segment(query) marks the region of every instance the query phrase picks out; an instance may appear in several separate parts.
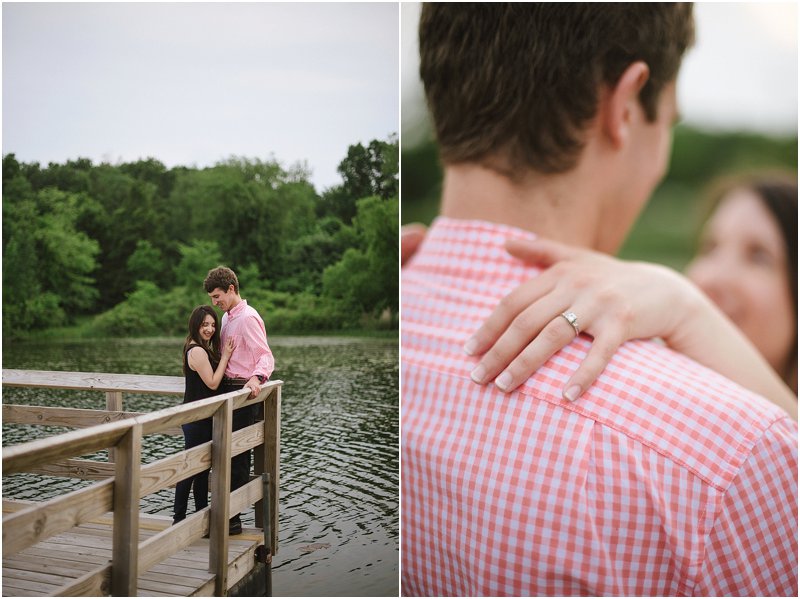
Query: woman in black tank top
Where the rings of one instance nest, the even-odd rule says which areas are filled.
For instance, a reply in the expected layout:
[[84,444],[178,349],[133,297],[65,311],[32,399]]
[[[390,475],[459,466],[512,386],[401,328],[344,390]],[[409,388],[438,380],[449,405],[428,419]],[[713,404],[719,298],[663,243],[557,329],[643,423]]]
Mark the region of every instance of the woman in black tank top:
[[[199,400],[218,394],[223,375],[233,349],[233,344],[230,339],[220,354],[220,341],[219,324],[217,314],[211,306],[198,306],[192,313],[189,320],[189,330],[183,350],[183,371],[185,378],[185,390],[183,403]],[[186,517],[190,491],[193,487],[196,512],[208,506],[208,483],[209,469],[178,482],[175,493],[173,525]],[[211,418],[203,420],[182,425],[185,439],[185,450],[212,440],[212,425]]]

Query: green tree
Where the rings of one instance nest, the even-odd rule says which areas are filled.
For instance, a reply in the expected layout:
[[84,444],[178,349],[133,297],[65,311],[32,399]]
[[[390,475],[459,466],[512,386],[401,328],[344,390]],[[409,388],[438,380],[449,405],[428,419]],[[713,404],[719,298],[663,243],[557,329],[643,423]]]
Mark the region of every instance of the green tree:
[[213,241],[204,241],[198,240],[186,245],[180,244],[179,249],[181,259],[175,270],[174,279],[174,284],[189,289],[202,289],[202,284],[209,270],[219,265],[223,261],[218,244]]
[[162,254],[160,250],[152,245],[150,241],[146,239],[140,239],[137,243],[135,250],[129,257],[127,261],[127,269],[130,275],[137,280],[145,280],[153,282],[157,282],[161,273],[164,271],[164,262]]
[[23,331],[61,325],[76,314],[87,312],[93,308],[97,295],[92,274],[96,267],[97,243],[75,228],[81,196],[66,193],[50,188],[34,193],[15,177],[6,189],[3,205],[3,285],[3,320],[5,329],[12,335]]
[[68,314],[84,313],[93,308],[98,295],[93,275],[97,265],[96,258],[100,250],[98,243],[76,228],[79,209],[80,196],[48,188],[39,192],[39,212],[38,225],[35,232],[43,289],[54,293],[59,296],[61,305]]
[[386,201],[374,196],[360,200],[357,204],[357,213],[354,224],[360,240],[359,248],[349,248],[339,262],[325,269],[323,276],[324,292],[331,297],[336,298],[363,312],[375,314],[387,308],[396,313],[398,308],[398,258],[397,233],[398,201],[394,199]]
[[347,156],[342,160],[337,169],[343,179],[343,183],[326,191],[321,199],[318,211],[320,215],[335,215],[348,225],[357,212],[356,202],[360,199],[371,196],[378,196],[384,199],[398,197],[399,189],[398,170],[398,160],[399,148],[396,136],[392,135],[387,141],[373,140],[366,147],[360,143],[349,146]]
[[275,288],[279,291],[297,292],[306,291],[319,295],[322,290],[322,274],[326,268],[340,260],[347,249],[356,245],[358,240],[354,227],[345,225],[336,217],[324,217],[317,222],[314,231],[295,239],[288,240],[284,267],[285,275],[276,281]]
[[208,269],[222,263],[235,269],[249,297],[277,312],[283,330],[335,329],[366,324],[385,308],[396,309],[396,230],[390,221],[397,216],[397,141],[395,136],[349,147],[340,167],[343,182],[319,195],[310,182],[310,170],[303,162],[285,168],[274,159],[262,160],[235,156],[203,169],[180,167],[169,169],[155,158],[115,165],[80,159],[44,166],[19,162],[12,153],[3,157],[3,182],[4,322],[9,333],[67,323],[78,315],[100,310],[94,331],[104,334],[159,334],[183,331],[188,310],[208,299],[200,285]]

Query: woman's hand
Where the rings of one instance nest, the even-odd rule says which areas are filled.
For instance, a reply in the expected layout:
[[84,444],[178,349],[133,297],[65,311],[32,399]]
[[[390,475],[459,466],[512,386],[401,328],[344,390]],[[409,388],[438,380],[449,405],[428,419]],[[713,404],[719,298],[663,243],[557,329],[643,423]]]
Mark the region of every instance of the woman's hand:
[[235,344],[233,339],[231,336],[226,342],[222,350],[222,354],[221,358],[227,361],[229,360],[235,348]]
[[495,384],[503,391],[511,391],[521,384],[556,352],[573,340],[577,333],[564,314],[571,312],[577,316],[577,327],[595,339],[585,359],[568,381],[563,390],[564,398],[573,401],[596,380],[621,344],[630,339],[660,336],[666,340],[672,336],[683,314],[691,310],[700,292],[682,276],[666,267],[645,263],[622,261],[601,253],[575,248],[544,239],[532,241],[509,240],[505,247],[513,256],[546,268],[540,275],[523,284],[505,297],[464,347],[469,355],[485,354],[470,376],[477,382],[485,383],[495,379]]

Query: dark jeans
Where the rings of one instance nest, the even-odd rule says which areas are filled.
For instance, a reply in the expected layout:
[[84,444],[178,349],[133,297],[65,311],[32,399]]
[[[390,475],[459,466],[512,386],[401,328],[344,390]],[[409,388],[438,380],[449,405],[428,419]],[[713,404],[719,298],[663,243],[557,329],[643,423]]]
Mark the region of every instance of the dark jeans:
[[[210,470],[206,470],[180,481],[176,486],[174,504],[174,523],[183,520],[186,516],[190,491],[193,486],[195,511],[203,509],[208,506],[208,482]],[[182,425],[185,441],[185,449],[189,449],[210,441],[212,437],[212,419],[206,419]]]

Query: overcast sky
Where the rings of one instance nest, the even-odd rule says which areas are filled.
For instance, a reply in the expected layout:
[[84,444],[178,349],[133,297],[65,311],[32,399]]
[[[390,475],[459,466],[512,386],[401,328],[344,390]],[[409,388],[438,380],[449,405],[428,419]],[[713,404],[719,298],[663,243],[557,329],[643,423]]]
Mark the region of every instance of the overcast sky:
[[[684,122],[712,130],[747,130],[775,134],[792,134],[797,132],[798,84],[797,3],[705,3],[695,3],[697,43],[687,54],[679,77],[678,90],[680,109]],[[415,123],[424,109],[418,78],[417,40],[416,42],[419,3],[403,3],[402,8],[402,72],[403,130],[407,141],[411,140],[409,125]]]
[[19,161],[49,163],[82,157],[114,163],[153,156],[168,166],[207,166],[233,155],[264,159],[275,158],[285,166],[304,160],[312,170],[312,181],[319,192],[341,181],[336,169],[351,144],[384,138],[399,131],[399,11],[397,3],[307,4],[219,3],[2,3],[2,47],[3,89],[2,152],[15,153]]

